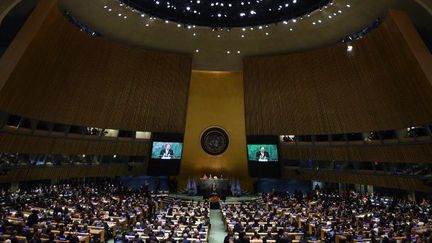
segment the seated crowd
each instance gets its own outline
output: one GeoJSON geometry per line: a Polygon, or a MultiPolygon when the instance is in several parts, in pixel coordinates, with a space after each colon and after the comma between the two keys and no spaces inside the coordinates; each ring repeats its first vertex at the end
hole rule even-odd
{"type": "Polygon", "coordinates": [[[224,219],[229,232],[224,241],[237,243],[248,242],[389,242],[432,242],[432,203],[424,200],[420,203],[406,200],[352,192],[343,194],[327,194],[316,191],[305,197],[302,193],[290,194],[266,194],[256,200],[241,202],[225,202],[221,204],[224,219]]]}
{"type": "Polygon", "coordinates": [[[207,242],[208,239],[210,223],[209,218],[209,203],[206,201],[193,201],[176,199],[168,203],[166,207],[156,213],[151,221],[137,222],[129,234],[123,233],[121,237],[117,237],[117,242],[144,242],[139,240],[146,240],[145,242],[207,242]]]}
{"type": "Polygon", "coordinates": [[[186,240],[206,242],[209,225],[209,211],[207,202],[191,202],[171,199],[164,195],[150,194],[145,188],[134,190],[122,184],[119,180],[111,179],[98,179],[100,180],[74,181],[69,181],[51,185],[37,186],[32,186],[11,192],[2,189],[0,196],[0,242],[105,242],[110,239],[114,239],[118,242],[181,242],[186,240]]]}

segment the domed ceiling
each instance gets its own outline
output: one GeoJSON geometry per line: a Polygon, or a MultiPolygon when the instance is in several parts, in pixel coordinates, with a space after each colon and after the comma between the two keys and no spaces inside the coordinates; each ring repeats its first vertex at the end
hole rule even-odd
{"type": "Polygon", "coordinates": [[[336,44],[343,38],[361,30],[372,23],[378,18],[384,18],[388,8],[405,9],[416,22],[427,22],[419,28],[431,29],[427,23],[430,19],[429,0],[418,1],[396,0],[336,0],[332,1],[316,0],[213,0],[91,0],[60,0],[60,9],[68,12],[82,23],[99,33],[105,38],[109,38],[132,45],[150,49],[193,54],[193,68],[199,70],[228,71],[238,71],[242,69],[242,59],[246,56],[269,55],[308,50],[336,44]]]}
{"type": "Polygon", "coordinates": [[[286,21],[303,16],[326,6],[331,3],[331,0],[186,0],[121,0],[120,3],[127,5],[143,13],[163,19],[186,25],[192,25],[212,27],[242,27],[263,25],[286,21]]]}

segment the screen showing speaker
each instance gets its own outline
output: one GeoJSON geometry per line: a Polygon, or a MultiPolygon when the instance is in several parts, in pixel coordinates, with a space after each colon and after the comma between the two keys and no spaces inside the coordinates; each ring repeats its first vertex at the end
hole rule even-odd
{"type": "Polygon", "coordinates": [[[249,174],[251,177],[266,178],[280,178],[281,172],[279,156],[279,149],[278,145],[279,141],[279,137],[270,135],[269,136],[263,135],[265,136],[247,136],[247,146],[248,168],[249,174]]]}
{"type": "Polygon", "coordinates": [[[277,162],[279,161],[278,152],[278,148],[276,144],[248,144],[247,147],[248,155],[248,159],[249,161],[268,162],[277,162]]]}
{"type": "Polygon", "coordinates": [[[182,155],[183,144],[179,142],[153,141],[151,156],[152,159],[173,160],[180,160],[182,155]]]}

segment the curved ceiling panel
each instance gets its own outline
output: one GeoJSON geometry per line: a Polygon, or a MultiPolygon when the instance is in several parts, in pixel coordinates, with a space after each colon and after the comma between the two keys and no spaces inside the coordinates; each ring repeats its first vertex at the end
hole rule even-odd
{"type": "Polygon", "coordinates": [[[60,8],[70,12],[78,19],[105,37],[155,50],[166,50],[194,54],[193,63],[193,69],[228,71],[240,70],[243,56],[283,53],[312,49],[336,43],[342,38],[360,30],[372,22],[378,17],[384,15],[389,7],[395,6],[398,1],[386,0],[335,0],[332,5],[295,20],[296,21],[281,22],[277,25],[259,26],[244,28],[219,29],[213,30],[207,27],[189,26],[184,26],[176,23],[153,18],[125,6],[120,6],[116,0],[76,0],[72,1],[60,0],[60,8]]]}
{"type": "Polygon", "coordinates": [[[294,0],[275,0],[271,1],[257,0],[214,0],[210,1],[192,0],[187,1],[181,0],[119,0],[123,3],[146,14],[152,15],[165,20],[174,21],[178,23],[211,27],[243,27],[270,24],[289,20],[300,17],[332,3],[332,0],[304,0],[300,1],[294,0]]]}

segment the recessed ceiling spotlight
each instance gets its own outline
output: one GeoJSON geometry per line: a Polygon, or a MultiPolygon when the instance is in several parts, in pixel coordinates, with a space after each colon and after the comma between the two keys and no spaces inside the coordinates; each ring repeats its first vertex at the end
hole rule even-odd
{"type": "MultiPolygon", "coordinates": [[[[180,23],[184,25],[190,24],[191,25],[199,23],[200,25],[215,28],[217,27],[222,29],[248,26],[252,30],[251,26],[261,30],[265,24],[277,24],[282,23],[287,25],[291,22],[296,23],[298,18],[302,19],[302,15],[299,16],[295,14],[301,12],[308,16],[316,10],[322,11],[332,4],[334,0],[323,0],[320,7],[311,6],[307,1],[298,3],[298,0],[269,1],[259,0],[241,0],[238,2],[232,1],[218,0],[207,2],[203,5],[199,5],[202,0],[194,0],[178,1],[174,2],[169,0],[165,1],[157,0],[152,0],[153,4],[162,6],[154,6],[155,15],[162,16],[174,16],[168,21],[180,23]],[[199,11],[204,9],[208,9],[204,12],[199,11]],[[210,6],[215,9],[208,10],[210,6]],[[299,8],[298,10],[293,8],[299,8]]],[[[144,17],[144,13],[137,10],[145,7],[139,0],[135,9],[125,4],[127,9],[137,13],[144,17]]],[[[337,12],[342,12],[336,9],[326,16],[337,16],[337,12]]],[[[106,9],[110,7],[107,5],[102,5],[106,9]]],[[[349,3],[345,7],[351,7],[349,3]]],[[[167,23],[167,21],[156,18],[167,23]]]]}

